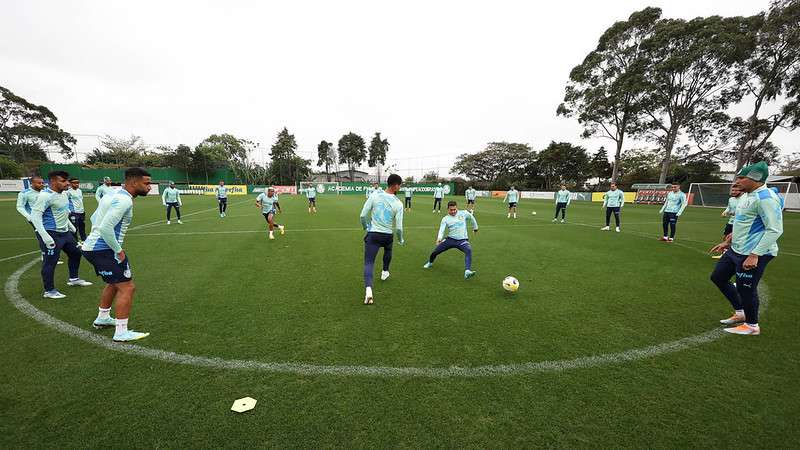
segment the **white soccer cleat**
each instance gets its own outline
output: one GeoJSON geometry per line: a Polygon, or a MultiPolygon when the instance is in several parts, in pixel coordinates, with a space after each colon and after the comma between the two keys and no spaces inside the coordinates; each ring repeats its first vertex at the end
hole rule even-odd
{"type": "Polygon", "coordinates": [[[390,275],[390,272],[386,271],[382,271],[381,274],[381,280],[384,281],[388,279],[390,275]]]}
{"type": "Polygon", "coordinates": [[[730,318],[719,320],[720,324],[727,325],[739,324],[745,322],[745,315],[743,314],[734,313],[730,318]]]}
{"type": "Polygon", "coordinates": [[[168,225],[172,224],[171,223],[171,221],[169,220],[165,223],[168,225]]]}
{"type": "Polygon", "coordinates": [[[610,227],[608,226],[606,226],[602,228],[601,227],[601,231],[609,231],[610,229],[610,227]]]}
{"type": "Polygon", "coordinates": [[[722,329],[728,333],[742,335],[760,335],[760,328],[757,324],[755,325],[751,325],[744,323],[740,325],[735,327],[727,328],[722,329]]]}
{"type": "Polygon", "coordinates": [[[67,283],[68,286],[77,286],[81,287],[90,286],[94,284],[92,283],[87,281],[79,278],[77,279],[69,279],[67,283]]]}
{"type": "Polygon", "coordinates": [[[561,223],[565,223],[566,222],[565,219],[563,219],[559,222],[561,223]]]}
{"type": "Polygon", "coordinates": [[[554,218],[552,221],[554,223],[555,223],[559,220],[554,218]]]}
{"type": "Polygon", "coordinates": [[[184,223],[180,220],[178,220],[178,224],[182,224],[184,223]]]}
{"type": "Polygon", "coordinates": [[[44,292],[43,297],[44,298],[55,299],[59,299],[66,298],[66,295],[63,294],[56,290],[52,290],[54,291],[48,291],[44,292]]]}
{"type": "Polygon", "coordinates": [[[271,231],[269,234],[269,238],[270,240],[274,240],[275,238],[273,233],[271,231]]]}
{"type": "Polygon", "coordinates": [[[99,318],[99,317],[94,320],[92,324],[94,328],[98,329],[115,326],[116,322],[114,318],[113,317],[103,318],[99,318]]]}
{"type": "Polygon", "coordinates": [[[284,235],[285,233],[285,227],[283,225],[279,225],[278,227],[281,235],[284,235]]]}
{"type": "Polygon", "coordinates": [[[114,333],[113,340],[116,342],[128,342],[137,340],[142,339],[148,337],[150,333],[137,332],[132,330],[128,330],[124,332],[119,334],[114,333]]]}
{"type": "Polygon", "coordinates": [[[615,230],[617,233],[621,232],[620,227],[616,227],[615,230]]]}
{"type": "Polygon", "coordinates": [[[367,287],[366,289],[365,296],[364,305],[369,305],[373,304],[373,295],[371,287],[367,287]]]}
{"type": "Polygon", "coordinates": [[[57,266],[58,265],[64,264],[64,262],[60,260],[57,262],[57,266]]]}

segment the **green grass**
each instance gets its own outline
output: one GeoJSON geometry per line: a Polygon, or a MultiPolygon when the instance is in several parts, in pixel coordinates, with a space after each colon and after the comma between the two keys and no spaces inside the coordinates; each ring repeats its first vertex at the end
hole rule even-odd
{"type": "MultiPolygon", "coordinates": [[[[184,197],[185,225],[156,224],[132,230],[125,242],[138,288],[130,326],[153,334],[138,345],[193,355],[266,362],[405,367],[469,367],[567,359],[641,348],[706,332],[731,311],[708,277],[715,263],[704,252],[718,240],[724,223],[717,209],[690,208],[680,221],[676,244],[657,242],[661,226],[657,206],[625,206],[622,233],[599,232],[604,217],[599,204],[572,203],[567,224],[552,224],[550,202],[523,201],[519,219],[509,221],[499,200],[479,199],[477,217],[482,229],[473,239],[475,279],[464,281],[462,254],[454,250],[441,255],[430,271],[421,268],[433,246],[440,215],[430,213],[428,197],[415,198],[416,208],[405,216],[407,246],[395,245],[391,279],[375,283],[376,305],[364,307],[362,275],[363,243],[357,217],[362,197],[319,197],[319,214],[308,215],[303,199],[284,196],[279,221],[287,226],[287,234],[269,242],[253,197],[231,197],[227,219],[217,217],[212,197],[184,197]],[[510,273],[520,279],[521,290],[513,296],[501,290],[501,279],[510,273]]],[[[765,278],[771,297],[759,337],[727,337],[679,352],[591,368],[531,374],[472,378],[386,377],[288,374],[192,367],[105,350],[43,326],[16,310],[7,300],[0,303],[0,447],[321,447],[720,447],[796,447],[800,440],[800,345],[797,334],[800,261],[800,214],[785,214],[780,256],[771,263],[765,278]],[[260,400],[255,410],[241,415],[228,411],[234,399],[245,396],[260,400]]],[[[69,297],[61,301],[42,300],[38,265],[23,275],[19,291],[39,310],[90,331],[101,283],[85,260],[80,272],[97,285],[79,290],[64,286],[66,266],[58,266],[57,284],[69,297]]],[[[15,213],[13,201],[0,201],[0,260],[36,249],[30,229],[15,213]]],[[[135,201],[134,227],[164,219],[159,199],[148,198],[135,201]]],[[[35,255],[0,262],[1,282],[35,255]]]]}

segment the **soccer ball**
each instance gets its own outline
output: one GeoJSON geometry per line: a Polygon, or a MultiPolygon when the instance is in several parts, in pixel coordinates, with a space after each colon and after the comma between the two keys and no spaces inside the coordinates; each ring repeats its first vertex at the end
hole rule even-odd
{"type": "Polygon", "coordinates": [[[502,283],[503,289],[509,292],[516,292],[519,288],[519,281],[515,277],[511,276],[507,276],[502,283]]]}

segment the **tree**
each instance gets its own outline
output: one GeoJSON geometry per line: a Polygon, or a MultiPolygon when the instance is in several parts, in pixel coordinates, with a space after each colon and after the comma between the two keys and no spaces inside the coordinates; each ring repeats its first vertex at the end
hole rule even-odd
{"type": "Polygon", "coordinates": [[[800,152],[796,152],[784,156],[780,159],[780,163],[778,169],[778,174],[783,174],[800,175],[800,152]]]}
{"type": "Polygon", "coordinates": [[[659,183],[665,183],[672,161],[672,152],[682,130],[686,129],[691,134],[724,123],[723,111],[732,103],[741,99],[741,92],[734,84],[734,74],[730,67],[744,60],[752,47],[750,33],[741,31],[747,27],[747,21],[740,18],[725,18],[714,16],[706,18],[698,18],[688,21],[677,19],[661,19],[654,28],[653,34],[642,43],[647,58],[645,76],[646,83],[645,94],[641,104],[647,121],[637,130],[638,135],[653,140],[659,144],[662,156],[659,183]]]}
{"type": "Polygon", "coordinates": [[[317,165],[318,167],[324,165],[327,181],[331,182],[330,172],[330,168],[335,162],[336,157],[334,148],[332,143],[322,140],[318,145],[317,149],[318,151],[318,160],[317,165]]]}
{"type": "Polygon", "coordinates": [[[203,141],[195,147],[194,153],[192,155],[193,166],[192,171],[198,173],[203,173],[205,178],[205,184],[209,184],[209,172],[225,167],[225,159],[223,146],[218,143],[203,141]]]}
{"type": "Polygon", "coordinates": [[[21,162],[28,160],[37,159],[47,160],[44,147],[52,145],[58,146],[62,155],[67,158],[71,158],[74,154],[70,145],[75,145],[77,141],[67,132],[58,127],[58,118],[45,106],[36,105],[13,93],[8,89],[0,86],[0,153],[6,154],[16,161],[21,162]]]}
{"type": "Polygon", "coordinates": [[[544,178],[544,188],[548,190],[552,190],[562,182],[573,184],[578,187],[582,186],[589,177],[590,169],[590,162],[589,157],[585,148],[565,142],[551,142],[548,147],[537,154],[536,159],[539,172],[544,178]]]}
{"type": "Polygon", "coordinates": [[[276,142],[271,147],[270,154],[272,161],[270,168],[273,178],[280,184],[284,184],[293,183],[300,178],[306,178],[310,172],[310,161],[302,159],[296,154],[297,144],[294,135],[290,134],[285,126],[278,134],[276,142]]]}
{"type": "Polygon", "coordinates": [[[368,167],[377,167],[378,182],[381,178],[381,166],[385,163],[386,157],[389,147],[389,143],[387,139],[382,139],[380,132],[376,132],[371,141],[369,149],[368,167]]]}
{"type": "Polygon", "coordinates": [[[420,182],[427,183],[435,183],[440,181],[439,175],[438,172],[432,170],[424,174],[421,179],[420,182]]]}
{"type": "Polygon", "coordinates": [[[620,165],[618,183],[626,185],[630,185],[637,182],[651,183],[658,178],[660,171],[660,166],[658,153],[649,149],[631,149],[625,151],[620,165]]]}
{"type": "Polygon", "coordinates": [[[800,0],[781,0],[772,2],[769,11],[753,18],[756,30],[754,49],[746,60],[737,67],[736,80],[744,89],[748,99],[753,101],[751,112],[747,118],[737,117],[732,120],[731,127],[736,135],[735,159],[737,171],[746,164],[757,161],[756,153],[765,147],[773,133],[779,128],[793,130],[800,126],[800,0]],[[768,104],[773,104],[772,113],[763,114],[768,104]]]}
{"type": "Polygon", "coordinates": [[[642,43],[651,36],[654,27],[661,15],[660,8],[646,8],[632,14],[627,21],[617,22],[604,32],[599,41],[597,48],[588,54],[581,64],[572,69],[564,100],[557,110],[557,114],[569,117],[575,117],[584,129],[582,137],[601,136],[612,140],[616,143],[615,162],[611,178],[616,181],[625,136],[637,128],[641,113],[640,102],[645,84],[643,79],[645,68],[643,54],[642,43]]]}
{"type": "Polygon", "coordinates": [[[250,155],[255,151],[256,145],[254,142],[244,139],[236,137],[230,134],[223,133],[218,135],[214,134],[205,139],[202,144],[207,146],[216,148],[216,152],[224,162],[224,166],[227,166],[233,173],[235,178],[246,183],[251,183],[255,176],[256,164],[251,160],[250,155]]]}
{"type": "Polygon", "coordinates": [[[13,160],[9,158],[4,156],[0,156],[0,179],[10,179],[19,178],[23,176],[25,169],[22,165],[13,160]]]}
{"type": "Polygon", "coordinates": [[[613,176],[612,168],[608,161],[608,157],[607,152],[604,147],[601,146],[593,156],[589,163],[590,172],[593,177],[597,178],[601,183],[613,176]]]}
{"type": "Polygon", "coordinates": [[[165,152],[164,159],[167,165],[183,171],[186,177],[185,180],[187,184],[190,182],[189,174],[193,166],[192,149],[184,144],[180,144],[175,149],[165,152]]]}
{"type": "Polygon", "coordinates": [[[339,162],[343,164],[347,164],[350,180],[353,181],[355,168],[361,164],[367,158],[367,154],[363,138],[353,132],[349,132],[348,134],[342,136],[338,143],[338,148],[339,162]]]}
{"type": "Polygon", "coordinates": [[[94,148],[84,161],[86,165],[102,167],[121,167],[130,166],[153,167],[161,167],[165,165],[164,154],[150,151],[147,145],[143,142],[141,137],[133,135],[127,138],[117,138],[107,135],[100,139],[101,148],[94,148]]]}
{"type": "Polygon", "coordinates": [[[459,155],[450,171],[454,174],[461,174],[474,181],[481,181],[492,183],[502,178],[516,180],[524,177],[525,170],[534,158],[531,148],[526,144],[502,142],[493,142],[488,144],[485,150],[477,153],[459,155]]]}

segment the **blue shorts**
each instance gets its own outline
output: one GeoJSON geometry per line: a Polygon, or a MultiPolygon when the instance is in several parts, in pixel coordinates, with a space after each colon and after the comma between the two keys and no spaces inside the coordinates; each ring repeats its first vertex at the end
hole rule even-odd
{"type": "Polygon", "coordinates": [[[121,283],[131,281],[132,275],[127,254],[124,260],[119,263],[113,250],[107,249],[106,250],[88,251],[82,251],[83,256],[92,264],[95,269],[96,274],[102,278],[105,283],[112,284],[121,283]]]}

